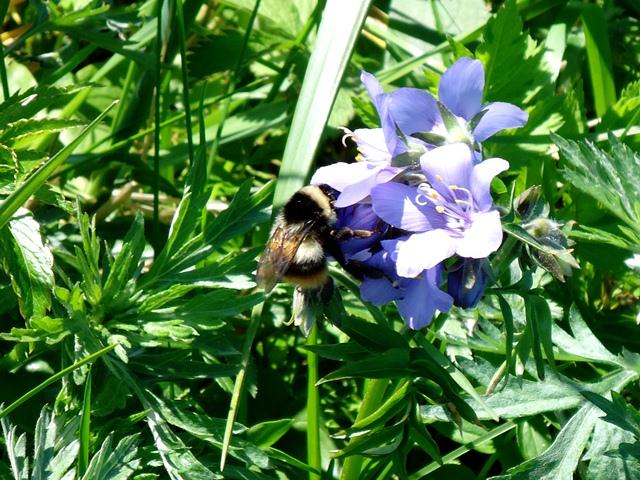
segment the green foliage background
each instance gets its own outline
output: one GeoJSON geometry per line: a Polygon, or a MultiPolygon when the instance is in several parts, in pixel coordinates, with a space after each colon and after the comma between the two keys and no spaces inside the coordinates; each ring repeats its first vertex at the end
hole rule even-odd
{"type": "Polygon", "coordinates": [[[15,479],[407,478],[602,479],[640,478],[640,396],[639,273],[623,262],[640,251],[640,8],[633,0],[587,2],[531,0],[486,3],[482,0],[295,1],[253,0],[103,2],[87,0],[0,2],[2,22],[0,132],[0,387],[0,478],[15,479]],[[375,126],[375,113],[358,79],[362,69],[375,73],[387,88],[410,86],[436,91],[441,72],[462,55],[481,59],[486,71],[485,100],[513,102],[529,112],[528,125],[485,141],[485,155],[508,159],[512,167],[494,186],[494,198],[505,210],[507,241],[493,260],[498,279],[476,310],[453,310],[422,332],[408,331],[392,305],[380,310],[360,300],[356,283],[342,272],[334,272],[343,300],[307,339],[287,323],[291,313],[291,287],[280,285],[268,299],[254,288],[255,261],[268,235],[272,211],[304,184],[315,167],[355,158],[355,148],[341,145],[341,127],[375,126]],[[512,205],[515,197],[536,184],[548,205],[539,211],[565,224],[580,268],[562,282],[540,267],[557,274],[569,255],[528,235],[512,205]]]}

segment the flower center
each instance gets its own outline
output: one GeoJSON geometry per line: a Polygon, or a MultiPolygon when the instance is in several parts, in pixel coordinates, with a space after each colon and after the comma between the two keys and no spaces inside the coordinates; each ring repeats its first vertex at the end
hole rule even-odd
{"type": "Polygon", "coordinates": [[[469,189],[455,185],[443,185],[446,189],[446,194],[442,194],[427,183],[421,183],[418,187],[418,192],[415,198],[415,202],[421,206],[431,205],[438,214],[442,215],[447,229],[462,234],[470,225],[475,211],[472,194],[469,189]]]}

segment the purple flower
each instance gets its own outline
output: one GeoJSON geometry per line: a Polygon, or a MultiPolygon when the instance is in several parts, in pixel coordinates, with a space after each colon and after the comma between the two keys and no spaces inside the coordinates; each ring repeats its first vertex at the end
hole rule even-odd
{"type": "Polygon", "coordinates": [[[434,112],[437,107],[435,100],[429,94],[426,103],[407,103],[408,96],[406,91],[421,92],[415,89],[400,89],[390,93],[384,93],[380,84],[373,75],[363,71],[361,79],[371,98],[381,120],[381,128],[373,129],[358,129],[352,132],[347,130],[347,137],[353,138],[360,153],[361,161],[349,164],[341,162],[318,169],[310,180],[313,185],[326,184],[341,192],[336,201],[336,208],[352,205],[369,196],[372,188],[379,184],[387,182],[406,169],[410,162],[403,161],[401,165],[393,165],[392,160],[404,156],[417,160],[427,149],[423,141],[413,139],[407,144],[408,137],[399,134],[398,128],[402,131],[408,131],[414,128],[421,129],[431,129],[436,121],[424,121],[423,111],[434,112]],[[392,116],[390,109],[392,102],[396,107],[396,117],[392,116]],[[423,119],[417,123],[413,119],[423,119]]]}
{"type": "Polygon", "coordinates": [[[337,221],[334,229],[339,230],[345,228],[370,231],[375,233],[369,237],[365,238],[349,238],[339,242],[340,249],[347,260],[361,251],[368,249],[378,242],[387,229],[373,210],[371,204],[358,203],[347,207],[337,209],[337,221]]]}
{"type": "Polygon", "coordinates": [[[399,312],[409,327],[413,329],[420,329],[430,324],[437,310],[444,313],[451,308],[453,301],[451,296],[439,289],[441,279],[442,267],[438,265],[422,272],[415,278],[403,278],[397,275],[395,264],[399,240],[386,240],[381,242],[383,249],[374,254],[363,262],[367,267],[380,272],[378,277],[365,276],[361,285],[361,294],[362,298],[376,305],[382,305],[395,300],[399,312]]]}
{"type": "Polygon", "coordinates": [[[462,259],[447,275],[447,291],[453,297],[455,305],[464,308],[472,308],[477,305],[485,290],[489,278],[488,271],[488,263],[486,259],[462,259]]]}
{"type": "Polygon", "coordinates": [[[403,89],[403,103],[391,103],[389,108],[391,117],[400,118],[410,112],[413,117],[423,116],[421,126],[418,118],[403,127],[398,123],[402,131],[409,135],[413,135],[435,145],[440,145],[461,142],[476,148],[477,144],[485,140],[501,130],[523,126],[527,122],[528,114],[514,105],[503,102],[494,102],[483,105],[482,100],[485,80],[483,66],[480,61],[464,57],[455,62],[441,77],[438,93],[441,108],[434,102],[429,102],[426,97],[432,97],[428,92],[412,89],[403,89]],[[410,106],[417,105],[431,105],[428,110],[424,111],[410,106]]]}
{"type": "Polygon", "coordinates": [[[498,158],[488,159],[474,166],[474,155],[467,144],[457,143],[436,148],[421,156],[421,168],[426,181],[414,187],[397,183],[388,183],[376,186],[371,193],[373,209],[380,218],[391,225],[410,232],[416,232],[398,244],[397,271],[399,276],[413,278],[455,254],[465,258],[484,258],[501,246],[502,232],[499,212],[492,209],[492,199],[490,193],[490,183],[495,176],[508,168],[508,162],[498,158]]]}

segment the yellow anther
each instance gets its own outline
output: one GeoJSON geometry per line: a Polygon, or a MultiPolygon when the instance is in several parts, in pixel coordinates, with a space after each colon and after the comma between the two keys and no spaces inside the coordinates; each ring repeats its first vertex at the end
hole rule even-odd
{"type": "Polygon", "coordinates": [[[451,190],[455,190],[459,188],[457,185],[453,184],[454,185],[450,185],[449,187],[451,190]]]}
{"type": "Polygon", "coordinates": [[[438,181],[442,181],[445,179],[440,175],[436,175],[435,179],[436,178],[438,181]]]}
{"type": "Polygon", "coordinates": [[[438,213],[442,213],[441,214],[445,212],[445,207],[441,205],[439,205],[435,207],[435,209],[438,213]]]}

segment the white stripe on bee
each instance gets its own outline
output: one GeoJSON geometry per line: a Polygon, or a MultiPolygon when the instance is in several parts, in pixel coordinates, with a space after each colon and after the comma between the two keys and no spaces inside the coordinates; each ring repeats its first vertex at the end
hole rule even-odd
{"type": "Polygon", "coordinates": [[[300,192],[303,193],[313,200],[322,210],[322,214],[326,222],[330,225],[334,225],[337,220],[336,213],[328,196],[318,187],[313,185],[309,185],[300,189],[300,192]]]}
{"type": "Polygon", "coordinates": [[[313,239],[305,239],[300,245],[296,253],[294,261],[296,263],[304,263],[321,260],[324,256],[324,252],[321,244],[317,240],[313,239]]]}

